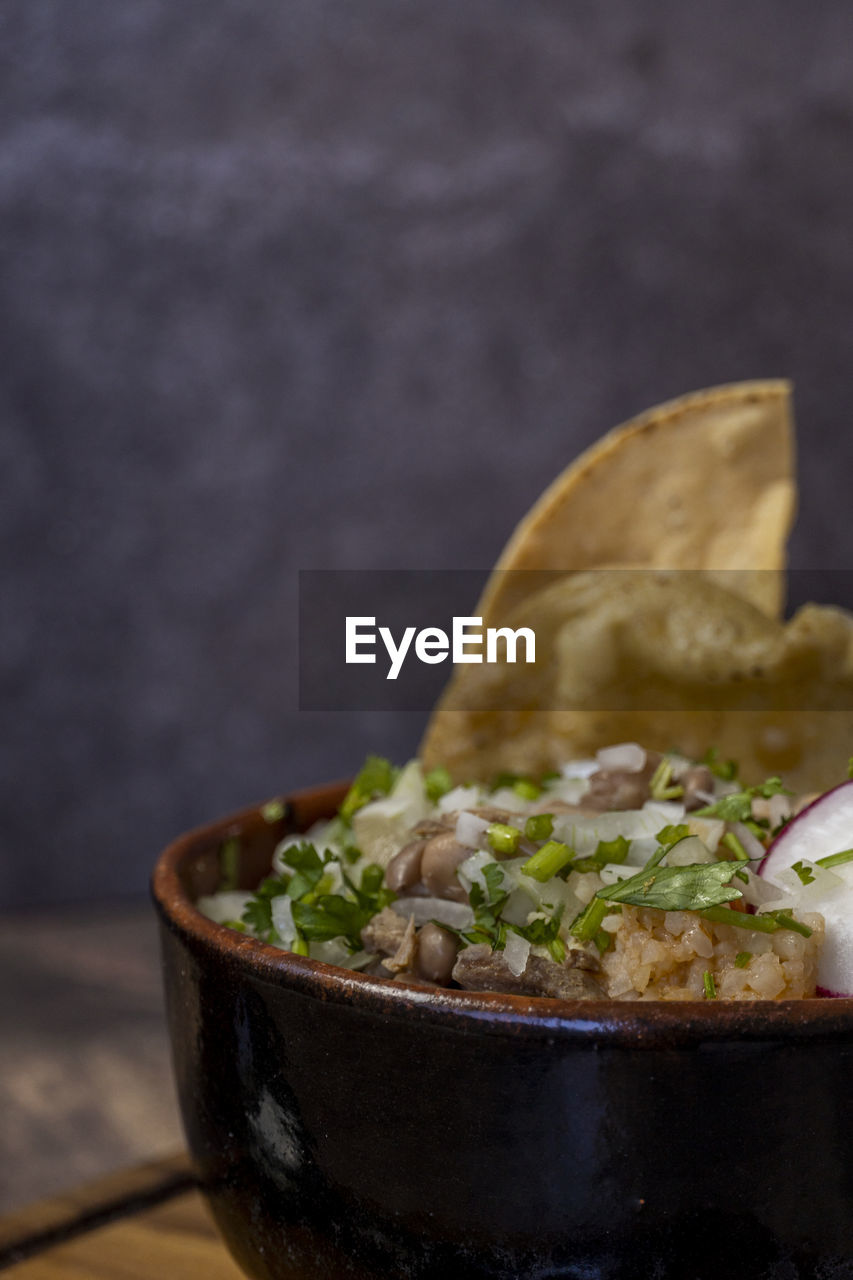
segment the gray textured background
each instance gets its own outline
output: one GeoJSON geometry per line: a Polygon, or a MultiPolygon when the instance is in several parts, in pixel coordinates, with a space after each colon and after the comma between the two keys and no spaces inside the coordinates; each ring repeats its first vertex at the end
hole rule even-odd
{"type": "Polygon", "coordinates": [[[185,826],[291,786],[350,771],[370,746],[401,757],[415,744],[421,718],[296,712],[294,610],[298,567],[484,567],[493,561],[514,522],[561,466],[616,421],[681,391],[741,377],[788,374],[797,380],[804,510],[792,550],[795,565],[847,564],[853,545],[850,511],[853,278],[853,8],[845,1],[698,4],[684,0],[428,0],[183,0],[3,0],[0,6],[0,381],[2,685],[0,905],[141,892],[157,847],[185,826]]]}

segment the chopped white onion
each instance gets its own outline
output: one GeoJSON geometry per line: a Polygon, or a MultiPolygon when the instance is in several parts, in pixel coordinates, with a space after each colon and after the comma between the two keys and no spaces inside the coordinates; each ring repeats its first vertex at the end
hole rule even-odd
{"type": "Polygon", "coordinates": [[[463,809],[477,807],[480,800],[480,790],[476,785],[469,786],[457,786],[440,798],[437,805],[439,812],[445,813],[463,809]]]}
{"type": "Polygon", "coordinates": [[[292,913],[292,899],[286,894],[281,894],[271,899],[271,909],[272,923],[282,942],[286,944],[290,943],[295,939],[297,932],[292,913]]]}
{"type": "MultiPolygon", "coordinates": [[[[769,904],[779,898],[780,886],[755,874],[752,870],[747,868],[743,870],[749,879],[745,885],[739,880],[734,881],[735,886],[742,891],[743,900],[749,905],[758,908],[769,904]]],[[[779,901],[779,905],[792,907],[796,904],[793,898],[787,898],[783,901],[779,901]]]]}
{"type": "Polygon", "coordinates": [[[686,866],[712,863],[716,861],[715,856],[698,836],[692,835],[679,841],[670,848],[666,856],[666,862],[668,866],[686,866]]]}
{"type": "Polygon", "coordinates": [[[568,762],[562,766],[561,772],[564,779],[586,779],[599,770],[599,765],[597,760],[578,760],[568,762]]]}
{"type": "Polygon", "coordinates": [[[523,974],[528,962],[531,946],[530,942],[522,937],[513,930],[508,930],[504,950],[504,957],[508,967],[515,977],[519,977],[523,974]]]}
{"type": "Polygon", "coordinates": [[[219,892],[215,894],[200,897],[195,904],[197,909],[208,918],[217,923],[225,923],[229,921],[239,921],[247,903],[253,895],[244,891],[234,891],[228,890],[219,892]]]}
{"type": "Polygon", "coordinates": [[[632,773],[641,771],[646,763],[646,752],[639,744],[631,742],[600,749],[597,753],[597,761],[600,768],[606,770],[623,771],[632,773]]]}
{"type": "Polygon", "coordinates": [[[724,820],[704,817],[697,817],[692,814],[688,814],[686,819],[691,833],[699,837],[711,852],[715,852],[725,829],[725,824],[724,820]]]}
{"type": "Polygon", "coordinates": [[[412,916],[418,928],[432,920],[445,924],[457,929],[464,929],[472,926],[474,918],[472,909],[466,904],[433,897],[409,897],[396,899],[391,905],[394,911],[399,915],[407,919],[412,916]]]}
{"type": "Polygon", "coordinates": [[[474,849],[482,848],[486,833],[490,824],[487,820],[468,811],[462,811],[457,820],[455,833],[456,839],[461,845],[474,849]]]}
{"type": "Polygon", "coordinates": [[[605,885],[611,885],[637,874],[637,865],[613,864],[606,864],[599,869],[600,878],[605,885]]]}
{"type": "Polygon", "coordinates": [[[676,801],[665,801],[650,799],[644,803],[643,808],[645,812],[659,816],[662,820],[662,825],[671,824],[676,824],[684,818],[685,812],[684,805],[676,801]]]}
{"type": "Polygon", "coordinates": [[[743,846],[750,859],[759,862],[764,858],[766,851],[765,847],[745,824],[738,822],[731,825],[733,833],[743,846]]]}

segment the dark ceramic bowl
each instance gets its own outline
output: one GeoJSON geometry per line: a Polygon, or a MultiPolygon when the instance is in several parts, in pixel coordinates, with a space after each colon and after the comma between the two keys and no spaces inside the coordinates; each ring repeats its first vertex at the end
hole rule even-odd
{"type": "Polygon", "coordinates": [[[394,1278],[552,1277],[699,1280],[853,1276],[853,1000],[712,1004],[577,1003],[422,989],[347,972],[280,951],[206,920],[192,902],[217,887],[220,845],[235,835],[241,842],[240,883],[249,888],[268,870],[275,843],[334,811],[345,788],[331,785],[291,796],[281,820],[269,825],[257,810],[246,812],[182,837],[161,856],[152,883],[161,925],[169,1020],[179,1094],[189,1146],[216,1220],[237,1261],[253,1276],[286,1280],[383,1280],[394,1278]]]}

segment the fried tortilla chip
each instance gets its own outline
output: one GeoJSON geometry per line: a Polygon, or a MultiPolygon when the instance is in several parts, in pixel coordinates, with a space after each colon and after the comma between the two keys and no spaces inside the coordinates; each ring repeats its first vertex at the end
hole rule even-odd
{"type": "Polygon", "coordinates": [[[555,479],[518,526],[499,559],[476,611],[486,626],[501,625],[522,599],[543,586],[542,574],[558,575],[604,566],[707,570],[725,580],[726,570],[738,571],[728,585],[775,618],[783,610],[785,547],[794,514],[796,498],[789,382],[755,381],[714,388],[681,397],[646,412],[603,437],[555,479]]]}
{"type": "Polygon", "coordinates": [[[759,608],[702,573],[609,570],[564,577],[517,606],[505,625],[532,627],[536,635],[536,664],[486,664],[461,667],[432,719],[421,751],[426,767],[444,764],[456,779],[488,779],[505,770],[537,774],[618,741],[635,741],[660,750],[676,748],[696,759],[712,744],[740,761],[742,777],[749,782],[780,771],[797,790],[822,790],[840,780],[838,764],[853,752],[853,617],[838,609],[806,605],[788,623],[767,617],[759,608]]]}

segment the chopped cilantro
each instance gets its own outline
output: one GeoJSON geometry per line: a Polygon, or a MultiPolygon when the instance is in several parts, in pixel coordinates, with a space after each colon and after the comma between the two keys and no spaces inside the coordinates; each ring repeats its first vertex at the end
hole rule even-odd
{"type": "Polygon", "coordinates": [[[677,867],[646,866],[638,874],[598,891],[597,898],[606,902],[613,901],[668,910],[697,910],[734,900],[743,895],[729,883],[739,865],[730,861],[677,867]]]}
{"type": "MultiPolygon", "coordinates": [[[[549,917],[537,916],[524,925],[512,925],[508,927],[534,945],[546,946],[550,950],[553,944],[558,942],[562,943],[558,936],[564,909],[564,904],[560,904],[556,911],[549,917]]],[[[563,955],[560,964],[565,958],[565,949],[563,955]]]]}
{"type": "Polygon", "coordinates": [[[512,788],[515,794],[525,801],[533,801],[537,799],[541,793],[541,788],[529,778],[519,778],[513,783],[512,788]]]}
{"type": "Polygon", "coordinates": [[[367,759],[352,784],[340,808],[339,813],[342,819],[349,823],[356,812],[365,805],[378,796],[389,794],[399,773],[386,758],[370,755],[367,759]]]}
{"type": "Polygon", "coordinates": [[[792,864],[792,869],[797,875],[803,885],[807,885],[815,880],[815,876],[813,872],[801,859],[792,864]]]}
{"type": "Polygon", "coordinates": [[[536,842],[547,840],[553,832],[553,815],[548,813],[530,815],[525,824],[524,834],[527,838],[536,842]]]}
{"type": "Polygon", "coordinates": [[[585,858],[576,858],[571,863],[571,869],[581,873],[598,872],[606,864],[621,865],[625,863],[630,847],[630,840],[620,835],[609,841],[599,841],[595,853],[585,858]]]}
{"type": "Polygon", "coordinates": [[[242,922],[250,928],[255,936],[265,941],[277,941],[278,937],[273,926],[271,905],[273,898],[287,893],[287,884],[280,877],[269,877],[258,886],[253,897],[246,903],[241,918],[242,922]]]}
{"type": "Polygon", "coordinates": [[[705,764],[715,776],[724,781],[734,781],[738,776],[739,771],[737,763],[731,759],[722,761],[717,747],[710,747],[703,757],[701,763],[705,764]]]}
{"type": "Polygon", "coordinates": [[[763,783],[720,797],[713,804],[694,811],[693,817],[715,817],[731,822],[744,822],[752,818],[752,802],[755,797],[769,798],[777,794],[793,794],[782,783],[779,777],[770,777],[763,783]]]}
{"type": "Polygon", "coordinates": [[[323,876],[323,863],[314,845],[306,840],[297,844],[288,846],[280,857],[294,873],[287,881],[287,892],[291,898],[298,899],[317,887],[323,876]]]}
{"type": "Polygon", "coordinates": [[[447,769],[440,766],[430,771],[425,775],[424,784],[427,797],[434,804],[451,790],[453,785],[452,779],[447,769]]]}
{"type": "Polygon", "coordinates": [[[656,834],[655,838],[659,844],[668,848],[690,836],[690,827],[686,824],[670,824],[665,826],[656,834]]]}
{"type": "Polygon", "coordinates": [[[742,969],[747,967],[752,957],[752,953],[748,951],[742,951],[737,954],[734,961],[735,967],[742,969]]]}
{"type": "Polygon", "coordinates": [[[604,929],[599,929],[594,936],[593,941],[600,953],[605,953],[613,944],[613,935],[604,929]]]}
{"type": "Polygon", "coordinates": [[[704,995],[706,999],[717,999],[716,985],[712,972],[705,970],[703,976],[704,995]]]}
{"type": "Polygon", "coordinates": [[[294,922],[301,936],[309,941],[326,941],[343,936],[354,950],[361,946],[360,932],[374,914],[372,906],[363,906],[338,894],[323,894],[312,903],[294,900],[292,908],[294,922]]]}

